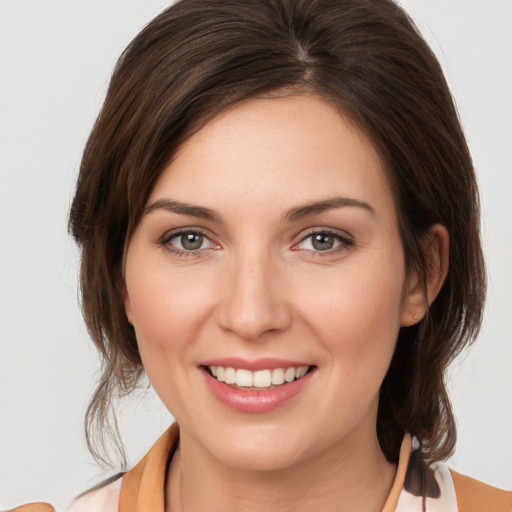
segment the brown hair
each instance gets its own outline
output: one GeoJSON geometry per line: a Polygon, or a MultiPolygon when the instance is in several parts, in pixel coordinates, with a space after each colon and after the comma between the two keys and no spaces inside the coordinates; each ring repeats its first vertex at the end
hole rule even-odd
{"type": "Polygon", "coordinates": [[[445,368],[476,335],[480,327],[485,291],[485,275],[479,233],[479,202],[473,167],[455,107],[438,61],[402,9],[389,0],[180,0],[147,25],[122,54],[113,73],[105,102],[86,146],[70,217],[70,229],[82,251],[81,276],[82,307],[88,329],[103,358],[102,375],[86,414],[87,444],[98,460],[106,461],[105,440],[109,433],[117,434],[115,415],[110,416],[114,396],[133,391],[143,372],[134,331],[126,318],[121,292],[123,251],[137,225],[156,179],[185,139],[220,112],[241,101],[262,94],[313,92],[339,107],[372,141],[384,161],[395,197],[407,267],[426,277],[421,243],[430,227],[437,222],[446,226],[451,236],[448,278],[425,318],[417,325],[401,329],[392,363],[381,386],[377,430],[382,449],[389,461],[396,461],[404,431],[417,437],[426,461],[440,460],[452,454],[456,437],[454,420],[444,380],[445,368]],[[99,434],[99,446],[95,447],[94,434],[99,434]]]}

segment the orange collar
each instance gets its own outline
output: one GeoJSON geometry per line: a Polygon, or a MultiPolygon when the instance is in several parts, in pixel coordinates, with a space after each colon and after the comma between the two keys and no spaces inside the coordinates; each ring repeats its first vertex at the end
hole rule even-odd
{"type": "Polygon", "coordinates": [[[119,512],[165,512],[164,492],[168,462],[177,446],[179,438],[179,426],[175,422],[157,441],[150,450],[137,465],[123,476],[121,491],[119,501],[119,512]]]}
{"type": "MultiPolygon", "coordinates": [[[[179,425],[175,422],[158,440],[140,462],[123,476],[118,512],[165,512],[165,485],[168,463],[177,446],[179,438],[179,425]]],[[[409,435],[405,435],[400,449],[399,462],[395,478],[382,512],[394,512],[403,486],[407,469],[412,443],[409,435]]]]}

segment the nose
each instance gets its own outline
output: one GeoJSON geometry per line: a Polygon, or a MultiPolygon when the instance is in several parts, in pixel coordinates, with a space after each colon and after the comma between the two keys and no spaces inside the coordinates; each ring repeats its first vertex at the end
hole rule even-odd
{"type": "Polygon", "coordinates": [[[219,326],[224,330],[232,333],[245,340],[252,341],[260,339],[266,334],[285,330],[290,325],[292,317],[289,304],[286,299],[287,289],[283,274],[276,262],[272,262],[270,258],[264,255],[249,254],[245,253],[239,255],[235,262],[230,263],[225,281],[222,286],[222,298],[219,302],[218,319],[219,326]]]}

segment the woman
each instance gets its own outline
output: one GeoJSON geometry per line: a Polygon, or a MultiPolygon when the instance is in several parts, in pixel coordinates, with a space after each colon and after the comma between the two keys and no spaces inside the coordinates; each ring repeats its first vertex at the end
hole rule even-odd
{"type": "Polygon", "coordinates": [[[75,510],[277,510],[471,510],[470,506],[509,510],[512,496],[449,471],[440,461],[452,453],[455,441],[455,426],[443,379],[446,366],[479,331],[486,282],[478,232],[478,199],[472,165],[451,97],[437,62],[401,10],[389,1],[284,1],[208,2],[191,0],[177,3],[149,24],[129,46],[115,70],[105,103],[85,151],[70,220],[71,229],[82,250],[83,315],[105,362],[103,377],[87,413],[91,446],[94,425],[105,425],[113,394],[133,390],[143,371],[180,426],[173,426],[134,470],[77,500],[75,510]],[[413,437],[420,448],[411,452],[413,437]]]}

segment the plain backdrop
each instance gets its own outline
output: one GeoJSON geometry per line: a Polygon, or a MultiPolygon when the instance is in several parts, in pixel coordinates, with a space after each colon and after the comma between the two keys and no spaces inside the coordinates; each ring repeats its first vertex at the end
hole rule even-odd
{"type": "MultiPolygon", "coordinates": [[[[98,371],[98,358],[83,326],[77,302],[77,252],[66,230],[66,219],[83,145],[101,104],[111,70],[119,54],[142,26],[170,3],[162,0],[61,0],[0,0],[0,508],[8,508],[25,501],[46,500],[63,509],[73,496],[103,478],[85,448],[82,426],[83,414],[98,371]]],[[[500,487],[512,488],[512,349],[511,336],[512,242],[512,2],[508,0],[402,0],[441,61],[457,103],[479,177],[483,206],[483,231],[490,281],[484,327],[473,349],[453,366],[449,379],[459,430],[458,447],[451,464],[461,471],[500,487]]],[[[121,404],[121,425],[131,463],[136,461],[173,419],[149,391],[121,404]]]]}

